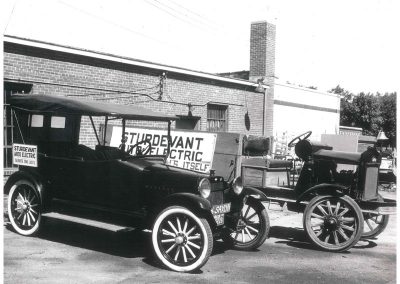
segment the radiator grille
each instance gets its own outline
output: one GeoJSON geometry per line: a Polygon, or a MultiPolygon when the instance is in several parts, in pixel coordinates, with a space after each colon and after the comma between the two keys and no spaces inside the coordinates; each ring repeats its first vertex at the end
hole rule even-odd
{"type": "Polygon", "coordinates": [[[364,200],[367,200],[375,198],[377,194],[378,174],[379,168],[377,167],[367,167],[366,170],[365,175],[364,194],[364,200]]]}
{"type": "Polygon", "coordinates": [[[221,190],[222,191],[212,191],[208,199],[211,203],[212,205],[223,204],[224,202],[224,197],[223,193],[225,193],[221,190]]]}

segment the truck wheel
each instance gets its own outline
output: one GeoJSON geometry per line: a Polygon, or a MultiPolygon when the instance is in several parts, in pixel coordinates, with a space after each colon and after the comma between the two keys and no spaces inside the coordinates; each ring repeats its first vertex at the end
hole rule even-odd
{"type": "Polygon", "coordinates": [[[154,224],[152,232],[152,242],[155,253],[159,261],[172,270],[179,272],[188,272],[196,270],[202,267],[207,261],[213,249],[213,237],[211,229],[206,219],[195,215],[186,208],[179,206],[172,206],[163,210],[157,217],[154,224]]]}
{"type": "Polygon", "coordinates": [[[11,186],[8,196],[8,213],[11,224],[14,230],[18,233],[22,235],[28,236],[35,235],[39,231],[41,220],[41,203],[39,194],[34,185],[30,182],[24,179],[16,180],[11,186]]]}
{"type": "Polygon", "coordinates": [[[261,246],[265,241],[268,236],[270,228],[269,219],[267,212],[265,208],[262,203],[253,199],[248,199],[246,203],[243,207],[241,211],[239,220],[235,229],[229,229],[223,233],[223,238],[225,242],[230,246],[236,249],[241,250],[253,250],[261,246]]]}
{"type": "Polygon", "coordinates": [[[373,238],[377,236],[384,231],[389,221],[389,215],[384,215],[369,213],[365,213],[363,214],[364,218],[364,229],[362,234],[362,238],[373,238]]]}
{"type": "Polygon", "coordinates": [[[310,201],[305,210],[303,221],[304,229],[310,240],[321,249],[336,252],[348,250],[356,244],[360,238],[363,231],[363,216],[360,208],[354,200],[347,196],[338,197],[332,196],[317,196],[310,201]]]}

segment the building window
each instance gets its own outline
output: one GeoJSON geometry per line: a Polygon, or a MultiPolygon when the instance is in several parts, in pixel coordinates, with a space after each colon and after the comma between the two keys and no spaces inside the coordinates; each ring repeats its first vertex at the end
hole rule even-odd
{"type": "Polygon", "coordinates": [[[207,107],[207,130],[213,132],[223,132],[227,131],[228,127],[227,126],[227,106],[222,105],[208,104],[207,107]]]}
{"type": "Polygon", "coordinates": [[[20,133],[15,128],[15,116],[8,103],[9,99],[12,94],[19,93],[29,93],[32,88],[32,84],[24,84],[8,82],[4,82],[4,90],[3,97],[4,101],[3,110],[3,154],[3,165],[4,169],[11,168],[13,167],[12,160],[12,145],[16,139],[17,143],[21,141],[20,133]]]}

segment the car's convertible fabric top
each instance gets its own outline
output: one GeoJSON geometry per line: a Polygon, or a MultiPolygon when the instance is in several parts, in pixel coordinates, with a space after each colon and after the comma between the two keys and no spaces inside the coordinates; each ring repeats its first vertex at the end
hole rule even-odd
{"type": "Polygon", "coordinates": [[[100,102],[94,100],[74,99],[57,96],[41,95],[12,95],[9,102],[13,108],[30,112],[35,113],[69,114],[77,115],[98,116],[110,116],[120,118],[159,121],[164,121],[177,120],[176,116],[164,114],[133,105],[126,105],[100,102]]]}

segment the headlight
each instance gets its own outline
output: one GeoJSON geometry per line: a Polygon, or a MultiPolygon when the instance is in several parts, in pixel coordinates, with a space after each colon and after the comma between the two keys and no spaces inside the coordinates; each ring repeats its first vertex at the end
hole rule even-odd
{"type": "Polygon", "coordinates": [[[236,177],[238,178],[235,178],[232,184],[232,188],[235,194],[240,195],[243,190],[243,185],[241,177],[236,177]]]}
{"type": "Polygon", "coordinates": [[[208,198],[210,194],[211,190],[211,186],[210,182],[207,178],[203,178],[200,182],[198,188],[200,195],[204,198],[208,198]]]}
{"type": "Polygon", "coordinates": [[[376,163],[377,161],[377,157],[373,156],[371,158],[371,162],[376,163]]]}

